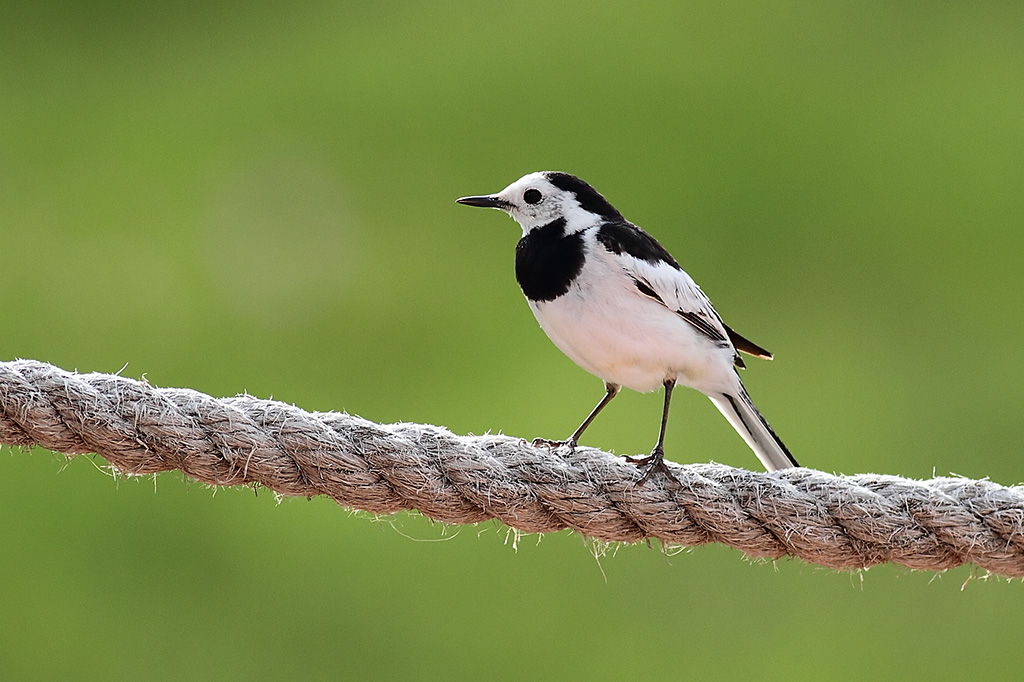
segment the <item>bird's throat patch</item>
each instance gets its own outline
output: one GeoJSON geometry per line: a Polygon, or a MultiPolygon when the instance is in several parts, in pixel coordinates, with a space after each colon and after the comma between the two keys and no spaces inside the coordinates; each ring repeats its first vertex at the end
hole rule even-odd
{"type": "Polygon", "coordinates": [[[518,242],[516,249],[516,278],[525,296],[532,301],[551,301],[565,294],[581,271],[584,261],[584,249],[582,236],[578,233],[565,234],[566,221],[560,218],[541,227],[533,229],[518,242]]]}

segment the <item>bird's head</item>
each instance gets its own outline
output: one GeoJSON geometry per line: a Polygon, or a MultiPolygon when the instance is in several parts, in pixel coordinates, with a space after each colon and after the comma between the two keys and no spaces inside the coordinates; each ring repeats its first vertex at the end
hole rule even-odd
{"type": "Polygon", "coordinates": [[[621,214],[601,195],[583,180],[567,173],[552,171],[542,171],[527,174],[496,194],[457,198],[458,203],[471,206],[495,208],[505,211],[521,225],[524,235],[534,229],[560,219],[566,220],[566,232],[573,232],[609,220],[623,220],[621,214]]]}

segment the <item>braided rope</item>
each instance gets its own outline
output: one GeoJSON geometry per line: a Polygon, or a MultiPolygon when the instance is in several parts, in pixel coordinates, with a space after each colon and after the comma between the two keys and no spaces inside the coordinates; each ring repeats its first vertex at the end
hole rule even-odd
{"type": "Polygon", "coordinates": [[[201,482],[219,486],[257,483],[284,495],[327,495],[342,505],[378,514],[411,509],[448,524],[472,523],[494,518],[522,532],[543,533],[568,528],[598,540],[631,543],[653,537],[666,544],[692,546],[713,542],[724,543],[754,557],[796,556],[810,563],[849,571],[891,561],[913,569],[944,570],[967,562],[1006,576],[1024,576],[1024,486],[1006,487],[984,480],[941,478],[922,481],[879,475],[838,476],[804,468],[762,474],[715,464],[670,465],[677,483],[657,474],[639,487],[637,468],[610,454],[581,446],[572,453],[533,447],[521,439],[498,435],[458,436],[440,427],[406,423],[382,425],[348,414],[307,412],[287,404],[245,396],[217,399],[190,389],[155,388],[143,382],[110,374],[75,374],[39,361],[0,362],[0,444],[42,447],[65,454],[98,453],[121,473],[139,475],[178,469],[201,482]]]}

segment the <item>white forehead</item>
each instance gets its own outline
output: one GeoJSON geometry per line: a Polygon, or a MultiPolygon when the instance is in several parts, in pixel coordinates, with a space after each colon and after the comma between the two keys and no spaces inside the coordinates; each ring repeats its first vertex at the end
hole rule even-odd
{"type": "Polygon", "coordinates": [[[573,192],[564,190],[553,184],[547,177],[548,170],[524,175],[496,195],[507,202],[509,214],[521,225],[524,234],[537,227],[547,224],[556,219],[566,219],[569,232],[587,226],[593,222],[592,217],[582,210],[573,192]],[[539,191],[542,198],[538,203],[530,204],[525,201],[524,194],[531,189],[539,191]]]}
{"type": "Polygon", "coordinates": [[[561,191],[550,182],[546,176],[547,171],[540,171],[527,174],[509,185],[500,192],[498,195],[507,200],[512,201],[521,202],[523,193],[528,189],[533,188],[537,189],[545,195],[549,195],[561,191]]]}

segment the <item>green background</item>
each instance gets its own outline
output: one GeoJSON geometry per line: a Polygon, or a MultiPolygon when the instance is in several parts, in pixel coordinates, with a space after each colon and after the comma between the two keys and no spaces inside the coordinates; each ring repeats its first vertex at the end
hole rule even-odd
{"type": "MultiPolygon", "coordinates": [[[[345,410],[373,420],[437,423],[459,432],[565,437],[602,394],[601,383],[566,360],[539,331],[512,277],[512,253],[520,228],[501,214],[457,206],[456,196],[496,191],[528,171],[559,168],[587,178],[630,218],[655,234],[707,291],[729,324],[777,353],[774,363],[751,361],[744,378],[759,405],[804,465],[844,473],[881,472],[919,478],[952,473],[1009,484],[1024,480],[1021,255],[1024,250],[1024,9],[1020,3],[773,2],[657,3],[175,2],[157,3],[5,3],[0,13],[0,357],[40,359],[70,370],[115,372],[222,396],[246,391],[316,410],[345,410]]],[[[445,529],[411,513],[378,520],[319,499],[276,501],[269,491],[207,489],[174,473],[137,480],[112,479],[100,458],[5,450],[0,457],[0,678],[7,680],[354,679],[955,679],[1007,679],[1019,676],[1022,586],[963,567],[938,576],[885,565],[854,575],[791,562],[752,562],[716,545],[670,556],[645,545],[621,547],[597,560],[586,542],[566,532],[511,544],[498,524],[445,529]]],[[[758,467],[745,445],[702,395],[678,391],[668,435],[668,458],[758,467]]],[[[623,393],[584,439],[619,453],[647,452],[656,436],[661,396],[623,393]]]]}

